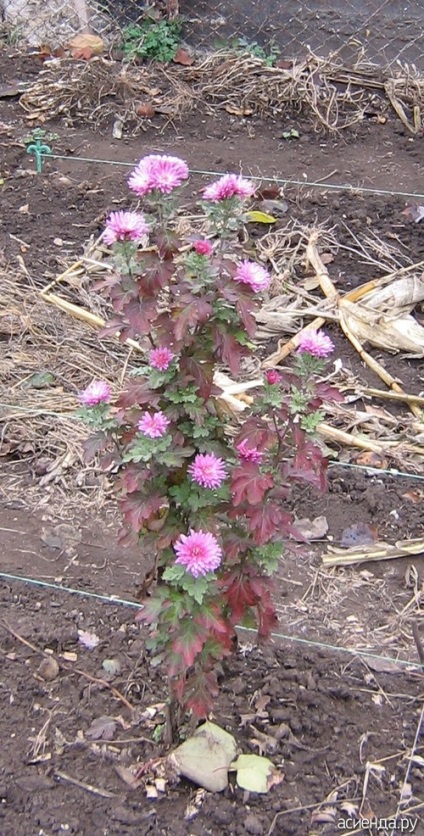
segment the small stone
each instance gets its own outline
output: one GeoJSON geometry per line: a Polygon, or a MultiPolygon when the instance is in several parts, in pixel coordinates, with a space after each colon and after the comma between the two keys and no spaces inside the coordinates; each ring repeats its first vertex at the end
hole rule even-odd
{"type": "Polygon", "coordinates": [[[261,836],[264,832],[264,828],[260,820],[255,814],[251,813],[246,817],[244,821],[244,825],[246,832],[255,836],[261,836]]]}
{"type": "Polygon", "coordinates": [[[213,818],[216,823],[222,825],[227,825],[231,824],[233,820],[233,816],[230,811],[218,808],[213,811],[213,818]]]}
{"type": "Polygon", "coordinates": [[[269,713],[274,723],[275,722],[282,722],[289,721],[291,717],[291,713],[292,713],[289,709],[285,708],[269,708],[269,713]]]}
{"type": "Polygon", "coordinates": [[[142,822],[144,817],[142,813],[138,813],[123,806],[117,805],[112,812],[112,819],[121,823],[122,824],[131,826],[132,825],[136,825],[142,822]]]}
{"type": "Polygon", "coordinates": [[[48,682],[52,681],[57,678],[60,669],[58,663],[55,658],[50,657],[48,658],[44,658],[41,663],[37,670],[38,675],[45,681],[48,682]]]}
{"type": "Polygon", "coordinates": [[[247,689],[247,684],[244,679],[240,677],[232,682],[231,685],[231,689],[235,696],[236,695],[240,695],[245,693],[247,689]]]}

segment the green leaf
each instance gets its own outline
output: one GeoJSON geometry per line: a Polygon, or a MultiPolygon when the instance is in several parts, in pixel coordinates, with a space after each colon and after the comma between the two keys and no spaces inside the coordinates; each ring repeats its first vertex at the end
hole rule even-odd
{"type": "Polygon", "coordinates": [[[166,568],[163,573],[162,578],[167,581],[172,582],[179,582],[186,573],[186,571],[183,566],[176,564],[166,568]]]}
{"type": "Polygon", "coordinates": [[[247,346],[249,349],[254,350],[256,347],[254,343],[252,343],[245,331],[237,331],[233,334],[238,343],[241,345],[247,346]]]}
{"type": "Polygon", "coordinates": [[[132,461],[136,463],[149,461],[153,458],[159,460],[162,453],[163,456],[172,443],[172,436],[168,434],[159,438],[150,438],[141,434],[135,438],[123,455],[123,461],[128,462],[132,461]]]}
{"type": "Polygon", "coordinates": [[[306,432],[311,434],[315,433],[318,425],[324,420],[325,416],[324,411],[317,410],[313,412],[302,416],[300,423],[301,428],[306,432]]]}
{"type": "Polygon", "coordinates": [[[180,580],[181,587],[201,606],[204,597],[208,590],[210,580],[215,578],[214,573],[207,573],[206,575],[195,578],[187,572],[183,572],[185,576],[180,580]]]}
{"type": "Polygon", "coordinates": [[[272,786],[281,782],[282,778],[281,774],[269,759],[256,755],[240,755],[230,766],[230,770],[237,772],[236,779],[239,786],[247,791],[259,793],[267,793],[272,786]]]}
{"type": "Polygon", "coordinates": [[[50,386],[54,383],[55,379],[53,374],[49,372],[45,371],[46,372],[39,372],[32,375],[25,381],[24,387],[27,388],[42,389],[50,386]]]}
{"type": "Polygon", "coordinates": [[[283,551],[283,544],[280,542],[270,542],[254,550],[253,553],[261,565],[270,573],[275,572],[278,567],[283,551]]]}
{"type": "Polygon", "coordinates": [[[255,210],[251,210],[246,213],[247,218],[249,222],[264,224],[268,224],[275,223],[277,219],[273,216],[267,213],[255,210]]]}
{"type": "Polygon", "coordinates": [[[187,503],[191,493],[191,485],[185,480],[181,485],[173,486],[169,489],[169,494],[174,500],[177,505],[184,505],[187,503]]]}

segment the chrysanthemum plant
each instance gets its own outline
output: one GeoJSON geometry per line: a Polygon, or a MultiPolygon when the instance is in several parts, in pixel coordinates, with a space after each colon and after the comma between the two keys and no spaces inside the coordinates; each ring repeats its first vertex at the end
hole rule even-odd
{"type": "Polygon", "coordinates": [[[197,718],[208,716],[217,695],[219,663],[237,648],[236,625],[257,626],[259,639],[267,639],[277,620],[272,595],[272,577],[287,541],[297,535],[289,505],[294,484],[307,483],[322,491],[326,488],[326,460],[314,436],[324,402],[339,395],[318,378],[333,347],[327,335],[308,332],[289,371],[268,370],[242,423],[234,422],[228,433],[229,416],[223,415],[213,372],[223,366],[236,378],[247,359],[255,355],[255,315],[272,280],[264,265],[245,258],[237,234],[245,219],[246,204],[255,187],[241,176],[228,174],[203,190],[202,206],[208,231],[206,237],[182,241],[174,231],[177,198],[189,174],[186,164],[175,157],[148,156],[142,159],[129,178],[129,185],[142,202],[143,211],[115,212],[108,218],[103,240],[114,249],[116,269],[106,286],[115,314],[103,334],[120,334],[120,340],[135,339],[146,353],[113,407],[109,386],[96,380],[81,394],[82,412],[95,430],[87,445],[87,455],[101,454],[104,465],[118,470],[115,487],[124,522],[120,541],[140,547],[140,566],[150,563],[139,620],[150,628],[146,643],[153,666],[161,665],[168,676],[171,697],[197,718]]]}

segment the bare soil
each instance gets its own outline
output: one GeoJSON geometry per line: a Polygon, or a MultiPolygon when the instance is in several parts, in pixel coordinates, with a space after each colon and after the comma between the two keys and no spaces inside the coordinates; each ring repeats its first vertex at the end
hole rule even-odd
{"type": "MultiPolygon", "coordinates": [[[[280,624],[272,646],[255,647],[254,634],[240,633],[240,652],[222,670],[222,691],[213,718],[235,735],[242,752],[258,751],[259,742],[286,777],[267,796],[247,796],[233,784],[221,796],[198,795],[195,786],[183,781],[155,799],[147,799],[143,788],[130,789],[116,770],[158,757],[167,747],[155,741],[155,727],[164,720],[160,712],[149,722],[142,717],[145,709],[165,699],[163,674],[151,668],[131,602],[144,573],[143,555],[115,545],[119,522],[109,495],[101,511],[87,503],[88,485],[71,494],[65,482],[38,490],[43,437],[35,448],[15,450],[1,457],[0,510],[1,571],[0,674],[1,697],[0,826],[1,836],[32,836],[65,832],[91,836],[95,834],[295,834],[299,836],[348,832],[349,809],[362,818],[408,815],[423,836],[424,824],[422,712],[424,686],[412,632],[413,620],[422,634],[424,556],[324,571],[320,555],[329,542],[287,553],[277,576],[276,595],[280,624]],[[87,733],[93,721],[103,716],[116,718],[112,740],[92,740],[87,733]],[[56,654],[62,670],[48,683],[37,672],[45,650],[56,654]],[[118,604],[13,579],[6,575],[126,600],[118,604]],[[97,634],[100,643],[90,652],[79,641],[78,629],[97,634]],[[110,682],[102,665],[106,659],[119,660],[119,670],[110,682]],[[385,657],[384,661],[357,656],[362,651],[385,657]],[[196,815],[187,819],[187,807],[198,801],[196,815]],[[386,657],[405,659],[408,664],[394,665],[386,657]],[[39,497],[35,508],[28,497],[39,497]]],[[[394,116],[384,124],[365,124],[354,133],[335,138],[316,136],[306,124],[235,120],[226,113],[207,120],[194,116],[182,124],[153,123],[140,138],[111,139],[111,126],[99,135],[82,126],[57,123],[47,127],[58,134],[53,152],[66,158],[48,160],[39,176],[22,140],[29,128],[16,98],[0,100],[1,190],[0,242],[3,265],[16,274],[16,281],[41,287],[79,257],[89,237],[99,234],[108,211],[129,204],[125,167],[80,161],[75,157],[133,163],[148,151],[180,154],[197,171],[243,170],[244,174],[323,182],[321,189],[286,189],[289,214],[306,223],[328,221],[342,243],[365,227],[404,250],[415,263],[424,258],[423,229],[402,214],[409,197],[331,191],[331,182],[423,195],[421,137],[410,137],[394,116]],[[291,126],[300,130],[300,141],[282,140],[282,132],[291,126]]],[[[378,538],[389,542],[423,536],[421,483],[405,476],[355,471],[339,465],[330,469],[330,492],[322,498],[303,492],[296,503],[304,516],[326,515],[333,544],[338,544],[346,526],[366,522],[378,531],[378,538]]],[[[341,288],[350,288],[382,273],[375,266],[361,262],[351,251],[339,251],[329,269],[341,288]]],[[[423,389],[420,361],[375,353],[411,393],[423,389]]],[[[344,364],[369,386],[379,383],[334,327],[331,331],[344,364]]],[[[33,61],[0,54],[0,73],[5,81],[23,79],[39,69],[33,61]]],[[[355,833],[389,833],[383,824],[371,831],[359,825],[355,833]]],[[[208,178],[199,173],[193,180],[196,192],[208,178]]],[[[0,351],[9,352],[7,335],[1,334],[0,351]]],[[[7,437],[7,421],[2,422],[2,440],[7,437]]],[[[392,410],[401,422],[403,406],[392,410]]]]}

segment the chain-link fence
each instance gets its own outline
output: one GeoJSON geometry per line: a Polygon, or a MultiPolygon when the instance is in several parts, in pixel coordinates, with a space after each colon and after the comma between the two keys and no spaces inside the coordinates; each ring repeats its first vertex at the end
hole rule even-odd
{"type": "Polygon", "coordinates": [[[382,66],[399,62],[413,64],[424,71],[424,0],[151,0],[146,4],[133,0],[0,0],[3,28],[15,43],[22,40],[35,47],[41,44],[62,45],[75,33],[90,31],[103,37],[108,44],[122,42],[122,29],[139,25],[149,16],[181,21],[181,39],[194,47],[210,50],[230,44],[246,45],[260,55],[270,56],[279,53],[282,58],[293,59],[304,56],[309,46],[318,55],[327,56],[337,49],[348,62],[362,47],[367,59],[382,66]]]}

